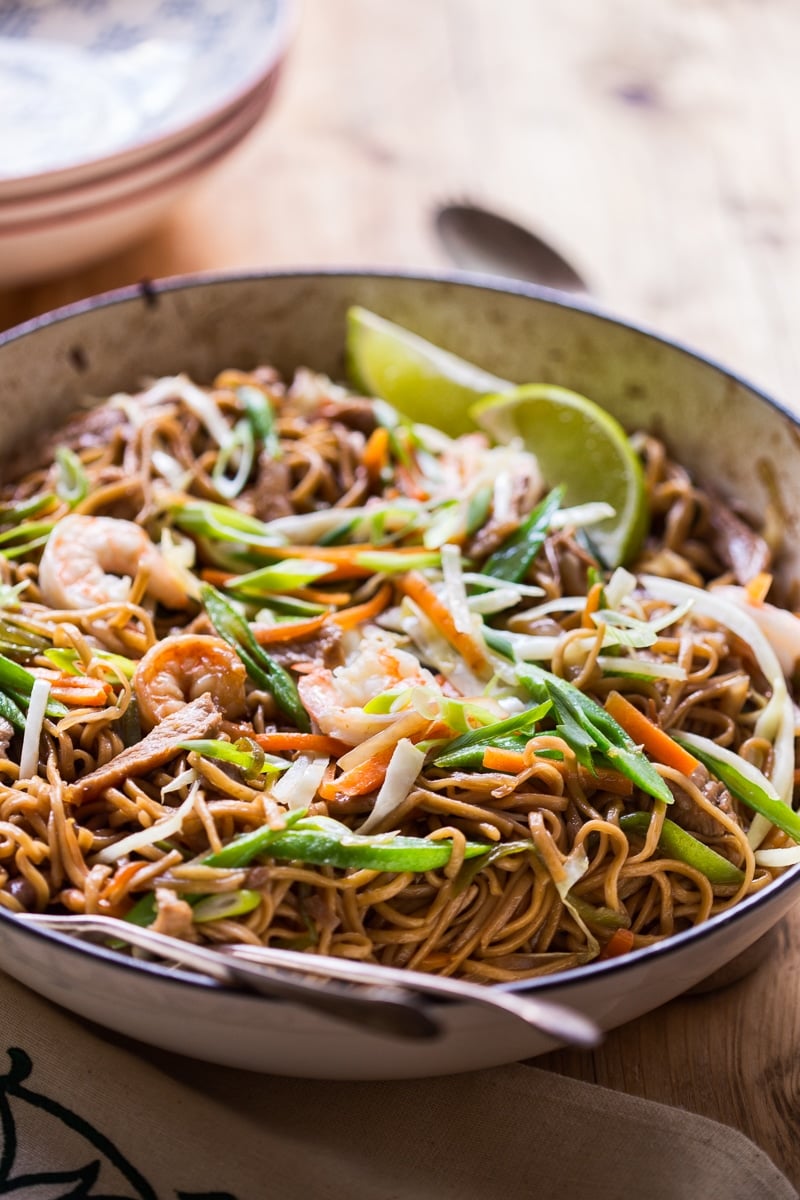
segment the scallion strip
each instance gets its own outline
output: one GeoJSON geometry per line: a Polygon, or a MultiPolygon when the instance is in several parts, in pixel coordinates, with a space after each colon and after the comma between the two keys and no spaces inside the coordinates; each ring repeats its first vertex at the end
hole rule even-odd
{"type": "Polygon", "coordinates": [[[66,446],[62,445],[57,448],[54,455],[57,469],[55,486],[57,495],[72,508],[82,501],[88,495],[90,488],[90,483],[88,475],[81,460],[75,452],[66,446]]]}
{"type": "Polygon", "coordinates": [[[15,524],[28,520],[51,508],[56,500],[56,496],[52,493],[43,493],[13,505],[0,505],[0,525],[15,524]]]}
{"type": "Polygon", "coordinates": [[[269,456],[277,460],[281,455],[281,446],[275,427],[274,411],[269,399],[260,389],[251,385],[243,385],[235,389],[237,397],[243,405],[246,418],[250,425],[255,441],[261,444],[269,456]]]}
{"type": "Polygon", "coordinates": [[[187,751],[196,753],[200,756],[230,763],[240,768],[248,774],[275,774],[288,769],[291,764],[285,759],[266,754],[258,744],[247,738],[242,738],[236,744],[215,739],[202,739],[188,740],[178,743],[178,747],[187,751]]]}
{"type": "Polygon", "coordinates": [[[192,501],[173,506],[171,510],[172,519],[177,527],[192,535],[218,541],[240,543],[256,546],[274,547],[282,544],[282,539],[277,538],[264,523],[234,508],[205,501],[192,501]]]}
{"type": "Polygon", "coordinates": [[[255,449],[252,427],[247,419],[242,419],[234,426],[230,439],[219,449],[212,473],[214,485],[219,494],[230,500],[238,496],[246,485],[254,463],[255,449]],[[230,464],[235,464],[235,470],[232,476],[227,473],[230,464]]]}
{"type": "Polygon", "coordinates": [[[305,587],[324,576],[331,573],[335,568],[332,564],[310,559],[294,559],[290,557],[254,571],[233,578],[227,581],[226,588],[258,597],[262,592],[282,593],[305,587]]]}
{"type": "Polygon", "coordinates": [[[523,580],[545,541],[553,515],[561,505],[566,489],[558,486],[545,496],[518,528],[490,557],[482,568],[483,573],[511,582],[518,582],[523,580]]]}
{"type": "MultiPolygon", "coordinates": [[[[14,701],[27,710],[29,701],[36,679],[30,672],[0,653],[0,690],[10,695],[14,701]]],[[[47,704],[46,712],[48,716],[54,719],[59,719],[69,714],[68,708],[59,702],[50,699],[47,704]]]]}
{"type": "Polygon", "coordinates": [[[204,896],[193,907],[193,922],[198,923],[204,923],[243,916],[257,908],[262,899],[261,892],[249,889],[239,889],[233,892],[219,893],[204,896]]]}

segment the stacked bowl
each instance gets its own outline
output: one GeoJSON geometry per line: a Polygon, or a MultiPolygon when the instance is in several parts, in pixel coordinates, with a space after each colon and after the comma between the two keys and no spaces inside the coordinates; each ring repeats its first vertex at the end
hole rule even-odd
{"type": "Polygon", "coordinates": [[[61,273],[100,258],[130,241],[159,219],[189,186],[222,160],[243,139],[267,109],[292,31],[295,5],[286,0],[113,0],[20,0],[0,7],[0,277],[2,287],[61,273]]]}

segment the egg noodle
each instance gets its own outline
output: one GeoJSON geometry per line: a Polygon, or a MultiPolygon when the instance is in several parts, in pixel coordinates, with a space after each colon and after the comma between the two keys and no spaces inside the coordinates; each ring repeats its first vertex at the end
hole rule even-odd
{"type": "Polygon", "coordinates": [[[591,530],[611,515],[602,503],[569,508],[561,489],[544,487],[534,455],[519,445],[491,446],[479,432],[452,439],[302,369],[287,383],[264,367],[251,373],[227,369],[207,388],[179,375],[81,412],[15,469],[0,491],[0,902],[7,910],[110,914],[192,941],[278,946],[496,982],[535,977],[634,950],[704,921],[764,887],[799,856],[800,820],[794,812],[795,712],[790,686],[800,621],[772,600],[771,552],[766,542],[714,496],[695,485],[658,440],[638,433],[632,440],[645,471],[651,530],[633,563],[602,563],[591,530]]]}

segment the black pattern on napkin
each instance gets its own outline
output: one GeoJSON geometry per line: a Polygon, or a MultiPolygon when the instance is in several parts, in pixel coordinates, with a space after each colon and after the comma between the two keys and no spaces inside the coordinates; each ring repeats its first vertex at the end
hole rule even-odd
{"type": "MultiPolygon", "coordinates": [[[[119,1149],[112,1139],[78,1114],[56,1100],[25,1086],[34,1069],[30,1055],[18,1046],[7,1049],[11,1069],[0,1078],[0,1195],[13,1195],[19,1200],[35,1196],[36,1200],[163,1200],[145,1177],[119,1149]],[[44,1150],[42,1124],[52,1118],[52,1136],[47,1138],[48,1168],[43,1171],[30,1170],[28,1166],[36,1161],[38,1146],[30,1143],[30,1122],[26,1120],[26,1106],[36,1112],[36,1139],[44,1150]],[[52,1144],[67,1129],[76,1137],[67,1137],[63,1163],[53,1164],[52,1144]],[[107,1191],[109,1176],[124,1185],[125,1191],[107,1191]]],[[[230,1192],[215,1191],[199,1193],[174,1190],[175,1200],[237,1200],[230,1192]]]]}

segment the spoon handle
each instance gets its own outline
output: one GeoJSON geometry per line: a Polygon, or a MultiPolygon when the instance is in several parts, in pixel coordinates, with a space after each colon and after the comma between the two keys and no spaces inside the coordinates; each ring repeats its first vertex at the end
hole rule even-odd
{"type": "Polygon", "coordinates": [[[223,951],[195,945],[114,918],[72,915],[20,914],[15,918],[27,924],[107,942],[117,940],[203,973],[228,986],[237,983],[265,995],[293,1000],[329,1015],[399,1037],[428,1038],[440,1035],[440,1027],[429,1009],[421,1007],[424,995],[467,1001],[502,1010],[560,1042],[585,1047],[596,1046],[601,1035],[597,1025],[581,1013],[551,1001],[462,980],[328,956],[298,953],[269,947],[237,946],[223,951]]]}
{"type": "Polygon", "coordinates": [[[408,1039],[430,1039],[440,1036],[439,1025],[420,1003],[420,998],[403,989],[379,983],[370,987],[354,989],[346,984],[326,983],[307,977],[294,977],[284,969],[279,971],[266,965],[238,961],[215,950],[185,942],[114,918],[72,915],[18,914],[17,919],[29,925],[103,943],[123,942],[178,965],[184,966],[228,986],[239,985],[270,998],[287,999],[346,1022],[369,1027],[382,1034],[408,1039]]]}
{"type": "Polygon", "coordinates": [[[330,956],[310,955],[269,947],[242,946],[227,951],[232,957],[344,981],[369,985],[380,983],[444,998],[473,1002],[492,1008],[499,1008],[563,1043],[590,1048],[600,1043],[602,1034],[595,1022],[577,1011],[561,1004],[517,992],[404,968],[394,968],[330,956]]]}

